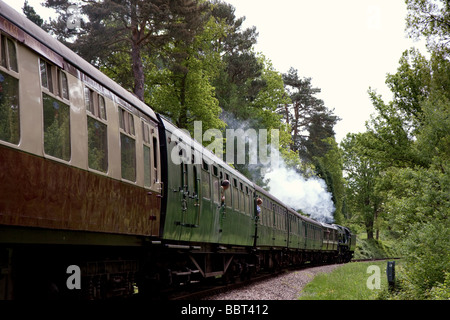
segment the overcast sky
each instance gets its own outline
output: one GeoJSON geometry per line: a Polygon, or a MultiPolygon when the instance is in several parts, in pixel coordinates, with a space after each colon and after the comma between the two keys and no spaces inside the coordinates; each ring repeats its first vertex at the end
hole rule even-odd
{"type": "MultiPolygon", "coordinates": [[[[256,50],[264,54],[279,72],[286,73],[291,66],[297,69],[301,77],[311,77],[313,86],[321,88],[322,92],[319,96],[328,108],[335,109],[335,114],[342,119],[335,128],[338,143],[349,132],[360,132],[365,130],[364,123],[374,111],[366,91],[371,87],[381,94],[386,100],[390,100],[390,94],[385,84],[386,74],[396,72],[402,52],[415,45],[425,54],[424,45],[407,38],[405,30],[406,5],[403,0],[266,0],[225,0],[235,7],[237,17],[246,16],[245,27],[255,26],[259,34],[256,50]]],[[[51,11],[40,6],[41,0],[27,0],[43,18],[47,19],[51,11]]],[[[10,5],[22,13],[23,0],[5,0],[10,5]]]]}
{"type": "Polygon", "coordinates": [[[385,84],[386,74],[396,72],[402,52],[415,45],[425,54],[425,46],[408,38],[405,31],[406,5],[403,0],[276,0],[225,0],[236,8],[236,17],[246,16],[246,26],[256,26],[259,35],[256,49],[261,52],[273,62],[275,68],[282,73],[286,73],[291,66],[297,69],[301,77],[311,77],[313,86],[321,88],[322,92],[319,97],[323,99],[327,107],[335,110],[335,114],[342,118],[335,128],[337,141],[340,141],[349,132],[358,132],[365,131],[364,123],[374,111],[367,92],[370,87],[378,92],[388,101],[392,97],[385,84]]]}

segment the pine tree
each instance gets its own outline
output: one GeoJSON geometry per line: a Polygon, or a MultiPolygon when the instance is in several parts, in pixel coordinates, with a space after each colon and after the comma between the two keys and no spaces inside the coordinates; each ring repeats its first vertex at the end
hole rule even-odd
{"type": "Polygon", "coordinates": [[[45,24],[43,19],[37,14],[34,8],[30,5],[29,4],[27,0],[25,0],[22,10],[26,17],[37,25],[45,30],[47,29],[47,25],[45,24]]]}
{"type": "Polygon", "coordinates": [[[200,14],[207,7],[194,0],[153,0],[149,1],[137,0],[117,0],[89,1],[81,3],[75,8],[68,0],[46,0],[46,6],[56,9],[59,14],[58,19],[50,22],[52,31],[58,36],[59,40],[64,42],[72,49],[91,63],[98,66],[111,55],[124,53],[130,57],[133,83],[133,92],[139,99],[144,100],[145,77],[143,55],[151,55],[160,50],[169,42],[184,39],[192,39],[199,30],[200,14]],[[77,18],[80,26],[68,28],[68,20],[77,18]]]}

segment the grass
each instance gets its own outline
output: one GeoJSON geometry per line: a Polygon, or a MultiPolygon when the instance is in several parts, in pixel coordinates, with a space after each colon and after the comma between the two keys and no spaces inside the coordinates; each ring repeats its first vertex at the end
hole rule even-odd
{"type": "Polygon", "coordinates": [[[375,261],[373,262],[367,262],[349,263],[338,268],[332,272],[327,274],[318,274],[312,282],[308,283],[301,293],[300,300],[376,300],[380,292],[384,291],[388,287],[386,272],[387,261],[375,261]],[[367,285],[375,285],[374,276],[377,274],[368,267],[374,268],[376,271],[379,266],[380,289],[375,288],[371,289],[367,285]]]}

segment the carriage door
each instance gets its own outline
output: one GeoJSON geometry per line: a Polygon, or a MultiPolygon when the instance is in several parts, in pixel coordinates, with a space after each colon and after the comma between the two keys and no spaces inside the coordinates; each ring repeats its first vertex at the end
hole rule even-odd
{"type": "Polygon", "coordinates": [[[163,196],[163,184],[161,181],[161,166],[158,131],[157,124],[146,119],[141,118],[143,133],[143,146],[144,168],[144,186],[148,189],[146,200],[146,206],[149,211],[149,220],[148,222],[149,226],[148,235],[155,236],[159,236],[160,228],[160,221],[161,199],[163,196]]]}
{"type": "Polygon", "coordinates": [[[188,173],[186,179],[188,187],[188,191],[186,195],[187,207],[186,214],[185,212],[186,229],[189,229],[190,236],[189,241],[200,241],[199,235],[201,202],[200,185],[201,164],[202,162],[201,153],[191,149],[191,160],[188,166],[188,173]]]}
{"type": "Polygon", "coordinates": [[[307,223],[303,223],[304,229],[304,247],[306,250],[309,242],[308,239],[309,234],[308,236],[308,225],[307,223]]]}
{"type": "Polygon", "coordinates": [[[192,149],[190,153],[184,158],[184,161],[180,165],[180,200],[182,219],[181,227],[182,225],[180,240],[188,241],[192,241],[197,229],[199,228],[200,206],[199,184],[200,164],[195,163],[201,161],[196,159],[201,159],[200,155],[192,149]]]}
{"type": "Polygon", "coordinates": [[[189,193],[188,180],[189,176],[188,163],[184,160],[180,165],[180,185],[179,189],[181,212],[181,229],[180,240],[190,240],[190,228],[188,222],[188,197],[189,193]]]}

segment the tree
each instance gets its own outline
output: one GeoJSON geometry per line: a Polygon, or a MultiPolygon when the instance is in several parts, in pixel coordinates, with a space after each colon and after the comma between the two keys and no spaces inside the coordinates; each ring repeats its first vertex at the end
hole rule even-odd
{"type": "Polygon", "coordinates": [[[431,51],[446,51],[448,55],[450,52],[450,4],[448,0],[406,0],[408,12],[407,21],[407,28],[411,37],[416,38],[423,36],[427,39],[428,46],[431,51]]]}
{"type": "Polygon", "coordinates": [[[318,88],[313,88],[311,82],[311,78],[306,78],[300,79],[296,69],[290,68],[287,74],[283,74],[283,81],[292,103],[287,103],[279,107],[278,112],[282,115],[284,120],[291,128],[292,142],[291,149],[297,151],[302,159],[311,162],[313,157],[323,155],[327,152],[328,145],[322,140],[334,136],[333,128],[339,118],[333,115],[331,111],[325,107],[324,102],[315,96],[322,91],[318,88]]]}
{"type": "Polygon", "coordinates": [[[316,97],[316,94],[320,93],[321,89],[312,87],[311,78],[299,78],[297,69],[291,68],[287,74],[282,75],[285,87],[291,101],[279,106],[278,111],[291,130],[291,143],[290,148],[297,153],[302,163],[303,168],[312,168],[316,175],[324,179],[327,185],[328,191],[332,193],[335,206],[337,209],[335,213],[340,219],[342,212],[342,199],[338,198],[343,195],[341,191],[343,190],[342,169],[336,164],[341,163],[340,158],[336,152],[337,146],[334,137],[334,126],[339,118],[333,114],[333,111],[327,108],[322,100],[316,97]],[[333,163],[329,161],[330,157],[335,159],[338,163],[333,163]]]}
{"type": "MultiPolygon", "coordinates": [[[[264,168],[274,164],[263,161],[258,161],[258,163],[250,163],[249,159],[251,150],[248,146],[249,143],[255,144],[258,143],[258,148],[259,155],[263,154],[269,157],[280,157],[284,162],[293,167],[299,164],[298,157],[289,147],[291,143],[289,128],[282,120],[280,115],[275,112],[279,105],[288,102],[285,92],[281,74],[275,70],[271,62],[264,55],[258,55],[258,63],[263,66],[258,80],[267,84],[260,89],[252,100],[247,102],[247,108],[252,111],[248,118],[243,120],[239,119],[244,114],[235,115],[231,113],[225,113],[228,126],[231,129],[241,129],[245,132],[249,129],[259,133],[263,132],[267,132],[267,145],[263,146],[260,144],[263,134],[258,135],[259,141],[247,141],[248,154],[244,164],[240,164],[235,161],[234,166],[241,172],[261,186],[265,187],[264,174],[264,168]],[[272,130],[277,131],[278,146],[274,140],[272,145],[272,130]],[[271,147],[279,148],[272,151],[271,147]],[[268,148],[264,151],[260,148],[268,148]]],[[[232,143],[230,140],[226,143],[232,143]]]]}
{"type": "Polygon", "coordinates": [[[164,68],[154,68],[150,74],[150,80],[147,86],[146,99],[155,110],[169,117],[178,127],[189,129],[192,134],[194,121],[202,121],[203,131],[211,128],[222,129],[225,124],[219,117],[222,110],[215,95],[215,89],[212,83],[217,75],[222,64],[219,53],[214,49],[214,39],[221,36],[224,32],[222,24],[216,22],[215,17],[211,17],[205,25],[202,32],[190,41],[181,40],[169,43],[166,49],[167,57],[161,59],[161,63],[164,68]]]}
{"type": "Polygon", "coordinates": [[[368,239],[374,239],[374,225],[382,209],[382,199],[377,189],[377,182],[380,176],[380,164],[372,158],[366,155],[364,148],[367,140],[372,138],[369,133],[360,133],[358,134],[348,134],[345,139],[341,142],[341,147],[343,151],[344,167],[348,186],[346,198],[353,214],[357,215],[364,225],[366,229],[368,239]]]}
{"type": "Polygon", "coordinates": [[[407,263],[406,283],[405,287],[409,288],[408,297],[415,299],[428,298],[428,294],[436,287],[442,286],[450,269],[450,245],[448,241],[450,234],[450,166],[448,162],[450,158],[450,101],[442,95],[434,94],[422,103],[423,123],[421,128],[412,144],[412,151],[420,161],[422,165],[407,166],[399,168],[389,167],[386,171],[381,182],[384,199],[384,209],[388,214],[389,223],[398,238],[398,246],[407,263]]]}
{"type": "Polygon", "coordinates": [[[29,4],[27,0],[25,0],[24,5],[22,9],[23,12],[27,18],[43,29],[47,31],[46,29],[47,27],[44,22],[44,21],[36,12],[34,8],[30,5],[29,4]]]}
{"type": "Polygon", "coordinates": [[[450,245],[448,241],[450,234],[450,187],[450,176],[448,160],[450,156],[450,62],[448,58],[448,35],[440,34],[447,27],[440,23],[445,20],[450,9],[448,4],[440,4],[436,1],[408,1],[410,11],[409,26],[421,35],[432,37],[429,47],[432,51],[430,59],[426,59],[416,50],[406,51],[401,57],[397,73],[388,76],[386,81],[393,94],[393,100],[387,103],[374,92],[370,90],[370,96],[377,112],[367,124],[366,138],[360,141],[360,150],[363,155],[378,163],[380,168],[376,189],[377,193],[381,198],[382,209],[391,229],[391,234],[395,237],[397,247],[406,261],[406,269],[404,282],[402,286],[406,291],[400,293],[401,297],[420,299],[433,297],[432,292],[445,288],[450,268],[450,245]],[[436,16],[436,11],[440,11],[441,17],[436,16]]]}
{"type": "Polygon", "coordinates": [[[77,52],[92,64],[100,66],[105,58],[115,53],[126,53],[130,57],[133,82],[133,91],[139,99],[144,100],[145,73],[142,54],[145,50],[151,55],[154,51],[158,50],[174,39],[193,39],[200,29],[201,25],[201,13],[207,8],[194,0],[154,0],[150,1],[136,0],[125,0],[81,1],[76,8],[66,0],[47,0],[45,5],[57,10],[59,14],[57,20],[49,22],[53,32],[58,35],[58,39],[66,44],[73,50],[77,52]],[[75,16],[79,19],[79,27],[70,29],[67,22],[75,16]],[[75,41],[72,40],[75,35],[75,41]]]}
{"type": "Polygon", "coordinates": [[[324,139],[323,143],[327,145],[327,152],[320,156],[316,156],[312,159],[318,176],[324,180],[327,186],[328,190],[332,195],[332,200],[336,209],[334,213],[334,217],[335,223],[344,224],[344,214],[343,209],[345,197],[345,182],[343,176],[343,156],[342,151],[339,147],[334,137],[329,137],[324,139]]]}
{"type": "Polygon", "coordinates": [[[219,1],[213,1],[212,14],[218,22],[224,25],[226,32],[222,37],[218,37],[216,43],[216,48],[222,58],[223,63],[213,84],[216,89],[216,96],[222,109],[227,115],[231,115],[238,120],[244,120],[252,117],[254,110],[251,105],[252,102],[258,94],[259,90],[263,89],[267,85],[261,77],[262,71],[264,67],[261,61],[254,52],[253,47],[257,40],[258,34],[255,27],[242,29],[242,25],[246,17],[237,18],[235,15],[235,8],[229,4],[219,1]]]}

